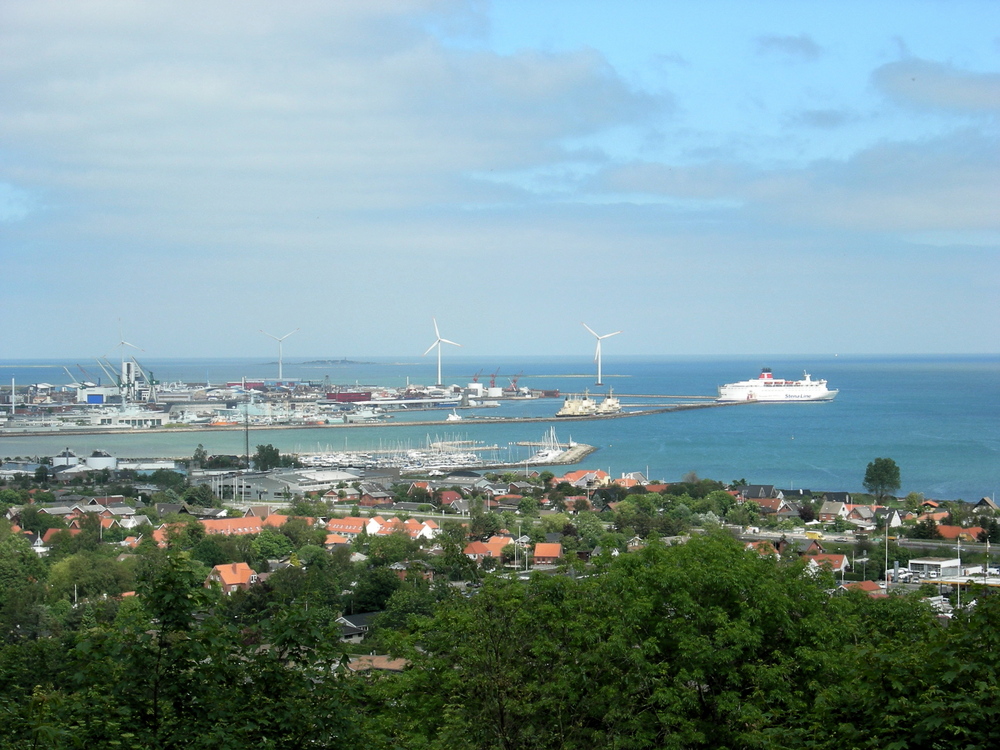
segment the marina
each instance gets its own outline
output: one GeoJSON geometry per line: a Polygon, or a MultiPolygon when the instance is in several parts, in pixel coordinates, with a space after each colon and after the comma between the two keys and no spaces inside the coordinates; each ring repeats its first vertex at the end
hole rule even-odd
{"type": "Polygon", "coordinates": [[[385,445],[366,451],[319,451],[299,455],[299,460],[307,467],[326,468],[398,469],[402,473],[429,473],[460,469],[498,470],[539,466],[572,465],[594,452],[596,447],[572,441],[562,443],[556,438],[555,428],[550,428],[539,441],[519,441],[507,446],[466,439],[442,438],[428,435],[421,446],[415,448],[408,442],[385,445]],[[532,449],[523,456],[514,455],[518,448],[532,449]]]}

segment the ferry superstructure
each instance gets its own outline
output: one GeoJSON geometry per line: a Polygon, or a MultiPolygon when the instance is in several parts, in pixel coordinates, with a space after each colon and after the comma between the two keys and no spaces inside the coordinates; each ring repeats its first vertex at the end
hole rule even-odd
{"type": "Polygon", "coordinates": [[[570,395],[565,398],[563,406],[556,414],[557,417],[568,417],[591,416],[596,412],[597,406],[597,402],[590,398],[589,392],[585,392],[583,397],[570,395]]]}
{"type": "Polygon", "coordinates": [[[555,414],[558,417],[606,416],[620,413],[622,411],[619,399],[613,396],[613,392],[609,390],[609,395],[599,402],[591,398],[588,390],[583,397],[569,395],[565,399],[562,408],[555,414]]]}
{"type": "Polygon", "coordinates": [[[722,385],[718,389],[718,402],[804,402],[833,400],[839,390],[827,388],[827,380],[812,380],[808,372],[804,373],[804,379],[795,381],[775,379],[770,368],[764,368],[757,379],[722,385]]]}

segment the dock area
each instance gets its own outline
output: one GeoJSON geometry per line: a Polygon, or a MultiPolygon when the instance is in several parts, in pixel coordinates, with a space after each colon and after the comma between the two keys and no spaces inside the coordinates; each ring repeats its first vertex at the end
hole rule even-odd
{"type": "MultiPolygon", "coordinates": [[[[119,434],[177,433],[228,432],[313,429],[326,430],[359,429],[406,427],[443,426],[455,427],[460,424],[463,428],[484,425],[531,423],[573,422],[630,418],[697,409],[738,406],[748,402],[718,402],[712,397],[696,397],[704,400],[688,403],[668,404],[608,414],[590,414],[575,416],[557,417],[553,415],[527,417],[491,417],[487,419],[464,419],[458,422],[446,419],[407,421],[390,419],[374,421],[316,424],[289,423],[285,424],[170,424],[154,427],[139,427],[121,428],[113,427],[95,428],[89,427],[56,429],[50,428],[36,430],[24,429],[5,431],[0,429],[0,439],[20,437],[27,435],[96,435],[119,434]]],[[[652,398],[668,398],[664,396],[648,396],[652,398]]]]}

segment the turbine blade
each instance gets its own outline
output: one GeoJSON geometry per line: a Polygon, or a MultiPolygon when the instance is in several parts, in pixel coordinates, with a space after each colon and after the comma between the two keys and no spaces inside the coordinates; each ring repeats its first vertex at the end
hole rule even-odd
{"type": "Polygon", "coordinates": [[[436,318],[432,317],[432,321],[434,326],[435,334],[436,338],[439,340],[441,339],[439,331],[438,325],[436,322],[436,318]]]}
{"type": "Polygon", "coordinates": [[[600,337],[598,334],[585,323],[582,323],[582,324],[586,330],[599,339],[600,337]]]}
{"type": "Polygon", "coordinates": [[[422,356],[425,356],[432,351],[435,347],[439,346],[441,339],[439,339],[433,343],[423,354],[422,356]]]}
{"type": "Polygon", "coordinates": [[[617,335],[623,332],[624,331],[617,331],[612,333],[611,333],[598,337],[601,339],[608,338],[612,336],[617,335]]]}
{"type": "Polygon", "coordinates": [[[440,342],[445,343],[456,346],[461,347],[462,345],[452,341],[445,339],[439,339],[440,342]]]}
{"type": "Polygon", "coordinates": [[[600,359],[601,351],[601,340],[602,339],[598,338],[596,349],[595,351],[594,360],[597,361],[600,359]]]}

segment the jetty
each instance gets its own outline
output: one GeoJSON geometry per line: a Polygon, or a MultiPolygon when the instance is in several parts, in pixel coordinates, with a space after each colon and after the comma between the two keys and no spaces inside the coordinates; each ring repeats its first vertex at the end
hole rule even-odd
{"type": "Polygon", "coordinates": [[[740,406],[750,402],[717,402],[713,399],[709,401],[663,405],[650,408],[607,414],[593,414],[563,417],[549,416],[525,417],[491,417],[487,419],[464,419],[459,422],[444,419],[411,421],[389,419],[367,422],[291,424],[170,424],[154,427],[111,428],[71,427],[37,429],[0,430],[0,439],[7,437],[22,437],[26,435],[78,435],[82,436],[116,434],[181,433],[228,432],[313,429],[330,430],[434,426],[454,426],[461,424],[463,428],[478,425],[588,421],[631,418],[688,410],[740,406]]]}

